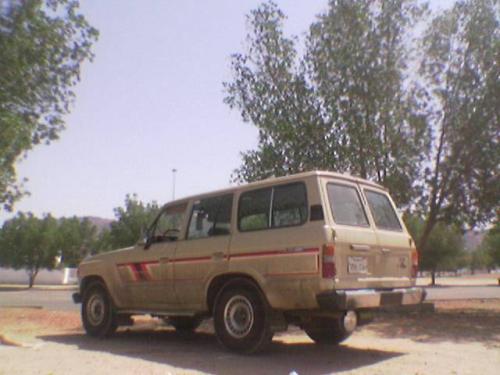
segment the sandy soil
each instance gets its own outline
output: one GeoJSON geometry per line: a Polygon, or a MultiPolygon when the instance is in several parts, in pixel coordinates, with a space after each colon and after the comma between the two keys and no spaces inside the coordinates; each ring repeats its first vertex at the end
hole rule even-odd
{"type": "Polygon", "coordinates": [[[436,313],[382,314],[372,324],[360,328],[344,344],[337,347],[322,347],[314,345],[301,331],[294,329],[276,336],[271,347],[264,353],[252,356],[238,356],[224,350],[217,343],[210,324],[206,324],[194,335],[180,336],[156,319],[140,318],[132,329],[122,329],[112,338],[104,340],[91,339],[83,334],[78,314],[70,312],[52,312],[39,309],[0,309],[0,374],[158,374],[181,373],[260,374],[315,374],[336,373],[359,374],[497,374],[500,367],[500,300],[436,302],[436,313]]]}

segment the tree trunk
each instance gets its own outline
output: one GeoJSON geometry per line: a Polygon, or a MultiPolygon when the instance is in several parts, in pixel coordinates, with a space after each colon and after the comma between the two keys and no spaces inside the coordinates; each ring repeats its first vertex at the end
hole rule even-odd
{"type": "Polygon", "coordinates": [[[29,288],[32,288],[34,284],[35,277],[34,275],[30,273],[29,276],[29,288]]]}
{"type": "Polygon", "coordinates": [[[427,242],[433,229],[437,222],[435,213],[431,211],[428,216],[426,220],[424,230],[417,244],[420,251],[425,251],[427,242]]]}
{"type": "Polygon", "coordinates": [[[434,286],[436,285],[435,281],[436,277],[436,270],[434,269],[432,269],[431,274],[431,285],[434,286]]]}
{"type": "Polygon", "coordinates": [[[28,273],[29,279],[29,288],[32,288],[34,285],[35,279],[38,273],[38,269],[34,270],[32,270],[28,273]]]}

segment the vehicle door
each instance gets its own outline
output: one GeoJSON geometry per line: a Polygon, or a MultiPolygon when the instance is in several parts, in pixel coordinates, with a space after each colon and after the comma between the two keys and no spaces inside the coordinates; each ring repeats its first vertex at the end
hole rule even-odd
{"type": "Polygon", "coordinates": [[[117,265],[120,276],[130,293],[131,309],[164,309],[175,304],[175,298],[173,278],[173,260],[179,234],[181,230],[187,204],[183,203],[163,208],[148,231],[145,244],[136,246],[127,258],[121,261],[117,265]]]}
{"type": "Polygon", "coordinates": [[[298,292],[292,285],[303,286],[302,281],[308,278],[317,278],[319,274],[319,253],[320,249],[318,245],[322,237],[322,228],[313,222],[308,221],[308,199],[306,182],[302,181],[281,184],[243,191],[239,197],[237,231],[234,235],[231,245],[230,263],[231,271],[248,273],[257,277],[266,279],[267,286],[273,285],[281,296],[296,298],[298,292]]]}
{"type": "Polygon", "coordinates": [[[373,277],[379,273],[377,258],[380,252],[375,231],[368,218],[362,196],[358,186],[355,182],[344,180],[325,180],[324,187],[329,202],[331,219],[334,225],[335,239],[336,289],[351,289],[372,287],[373,277]]]}
{"type": "Polygon", "coordinates": [[[227,253],[230,242],[231,217],[233,201],[233,194],[225,194],[198,199],[192,202],[185,240],[179,243],[175,254],[174,265],[175,290],[179,306],[185,309],[190,308],[199,309],[205,305],[205,299],[206,285],[213,275],[221,273],[227,269],[227,253]]]}
{"type": "Polygon", "coordinates": [[[385,282],[391,282],[391,286],[409,286],[412,270],[412,261],[411,257],[412,247],[412,241],[397,213],[393,201],[387,192],[383,190],[370,187],[363,187],[363,191],[374,223],[376,228],[377,239],[379,246],[378,276],[382,277],[385,282]]]}

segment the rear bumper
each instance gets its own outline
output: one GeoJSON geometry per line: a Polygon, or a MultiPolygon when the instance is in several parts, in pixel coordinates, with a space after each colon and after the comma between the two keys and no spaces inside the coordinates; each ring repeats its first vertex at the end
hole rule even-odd
{"type": "Polygon", "coordinates": [[[411,288],[400,288],[389,290],[362,289],[358,290],[339,290],[331,291],[317,295],[317,301],[321,309],[332,310],[349,310],[398,306],[415,305],[421,304],[425,298],[426,294],[425,289],[413,287],[411,288]]]}

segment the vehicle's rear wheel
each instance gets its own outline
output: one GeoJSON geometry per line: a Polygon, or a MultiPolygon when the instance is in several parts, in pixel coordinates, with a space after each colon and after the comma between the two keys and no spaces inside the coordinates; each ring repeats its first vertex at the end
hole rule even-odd
{"type": "Polygon", "coordinates": [[[318,318],[314,320],[314,322],[304,327],[306,333],[315,343],[325,345],[336,345],[347,339],[355,328],[347,329],[344,323],[344,316],[337,318],[318,318]]]}
{"type": "Polygon", "coordinates": [[[242,353],[253,353],[262,350],[265,346],[271,342],[273,334],[270,329],[268,319],[266,312],[266,305],[258,293],[250,288],[240,287],[235,286],[223,291],[217,298],[215,302],[214,313],[214,324],[217,337],[220,342],[227,348],[234,351],[242,353]]]}
{"type": "Polygon", "coordinates": [[[117,325],[116,318],[112,306],[111,299],[103,284],[99,282],[91,283],[84,291],[83,294],[81,314],[84,328],[88,335],[96,337],[108,337],[116,331],[117,325]]]}
{"type": "Polygon", "coordinates": [[[177,317],[169,317],[168,319],[168,323],[173,326],[176,330],[176,331],[185,333],[194,331],[198,328],[201,323],[201,319],[192,317],[179,316],[177,317]]]}

